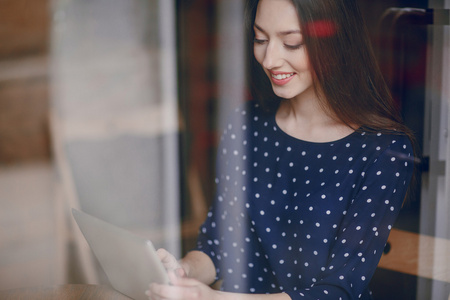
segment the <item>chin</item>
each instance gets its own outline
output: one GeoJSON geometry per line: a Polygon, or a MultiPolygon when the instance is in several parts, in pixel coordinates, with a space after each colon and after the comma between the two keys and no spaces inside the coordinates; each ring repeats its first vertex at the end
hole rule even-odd
{"type": "Polygon", "coordinates": [[[281,90],[277,87],[272,86],[273,91],[275,95],[281,98],[286,99],[291,99],[295,97],[298,93],[294,93],[291,91],[279,91],[281,90]]]}

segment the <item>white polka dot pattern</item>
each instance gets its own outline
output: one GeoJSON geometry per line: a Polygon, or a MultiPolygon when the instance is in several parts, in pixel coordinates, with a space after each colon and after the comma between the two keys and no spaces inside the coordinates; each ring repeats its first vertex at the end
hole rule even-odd
{"type": "Polygon", "coordinates": [[[407,136],[376,133],[356,132],[342,139],[328,143],[314,143],[296,139],[283,132],[277,125],[273,114],[266,114],[253,102],[237,110],[232,120],[223,133],[218,153],[217,176],[217,197],[199,234],[197,249],[209,255],[215,264],[218,278],[223,279],[222,290],[250,293],[269,293],[286,292],[293,299],[369,299],[368,283],[377,265],[391,228],[400,210],[413,170],[412,148],[407,136]]]}

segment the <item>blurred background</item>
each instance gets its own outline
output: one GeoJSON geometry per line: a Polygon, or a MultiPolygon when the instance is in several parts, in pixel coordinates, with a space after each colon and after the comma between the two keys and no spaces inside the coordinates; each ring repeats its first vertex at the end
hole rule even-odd
{"type": "MultiPolygon", "coordinates": [[[[75,207],[153,240],[157,247],[165,247],[180,257],[194,245],[198,227],[204,219],[214,193],[215,152],[219,134],[229,111],[248,98],[246,66],[248,46],[244,37],[244,0],[0,0],[0,290],[71,283],[108,283],[71,217],[70,208],[75,207]]],[[[381,68],[407,124],[416,134],[421,159],[414,192],[400,214],[372,283],[374,299],[450,299],[450,168],[445,167],[450,158],[449,131],[450,57],[449,0],[359,0],[381,68]]]]}

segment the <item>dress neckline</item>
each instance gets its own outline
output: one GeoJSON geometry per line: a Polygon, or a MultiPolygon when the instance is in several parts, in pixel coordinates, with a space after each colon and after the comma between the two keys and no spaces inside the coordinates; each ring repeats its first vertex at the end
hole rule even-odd
{"type": "Polygon", "coordinates": [[[335,140],[322,142],[318,142],[305,140],[298,138],[295,137],[287,133],[282,129],[281,128],[276,121],[276,113],[273,113],[271,117],[271,121],[273,124],[275,130],[280,132],[283,136],[287,137],[287,138],[300,143],[315,145],[330,145],[342,142],[344,142],[349,139],[353,138],[355,136],[359,135],[363,135],[366,133],[362,132],[362,134],[359,129],[358,129],[343,137],[335,140]]]}

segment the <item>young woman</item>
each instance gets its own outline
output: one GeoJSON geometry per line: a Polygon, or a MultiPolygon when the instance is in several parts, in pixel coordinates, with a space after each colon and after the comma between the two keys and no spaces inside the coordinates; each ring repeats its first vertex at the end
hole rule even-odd
{"type": "Polygon", "coordinates": [[[383,251],[389,233],[402,205],[413,171],[413,152],[408,131],[401,123],[373,56],[360,13],[354,0],[255,0],[249,2],[248,13],[252,35],[255,66],[251,73],[256,87],[255,100],[236,110],[223,134],[219,148],[217,174],[217,196],[199,235],[197,248],[179,261],[164,250],[158,250],[162,260],[171,274],[172,285],[152,284],[147,292],[151,299],[370,299],[368,285],[383,251]],[[221,279],[221,291],[210,289],[209,284],[221,279]],[[258,72],[265,72],[264,79],[258,79],[258,72]]]}

